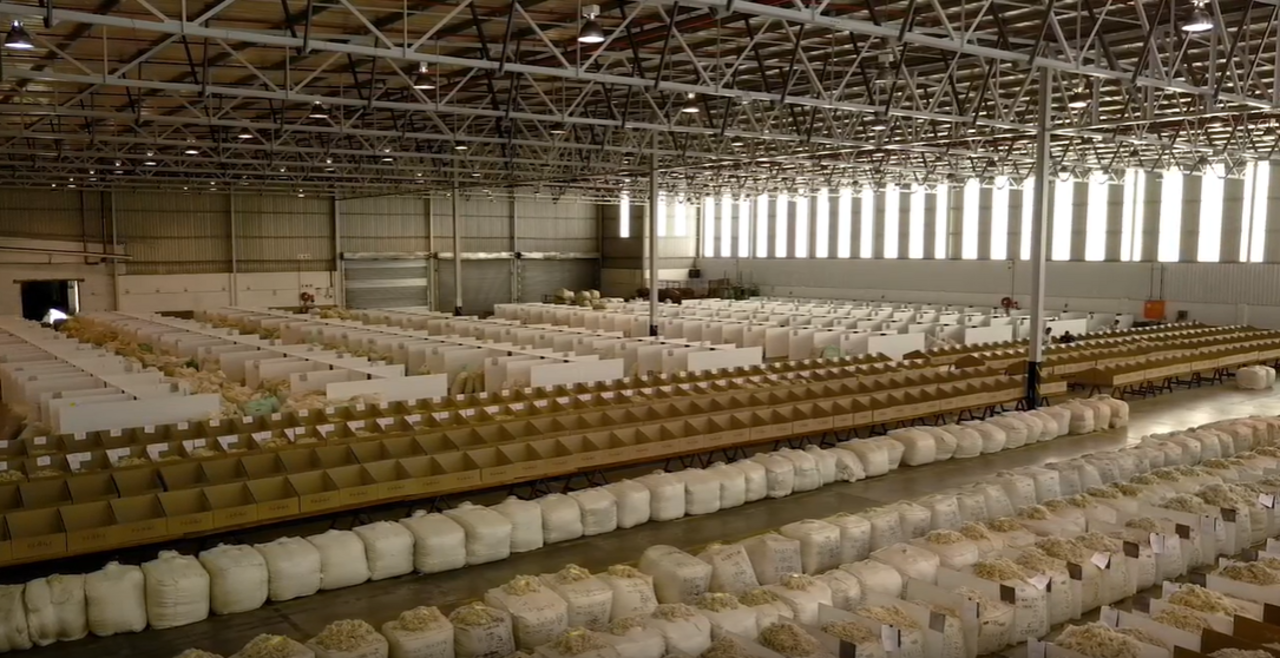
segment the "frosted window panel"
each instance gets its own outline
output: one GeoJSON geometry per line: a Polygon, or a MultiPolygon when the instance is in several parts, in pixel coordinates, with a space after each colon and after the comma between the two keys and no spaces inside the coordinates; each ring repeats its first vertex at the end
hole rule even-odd
{"type": "Polygon", "coordinates": [[[1201,177],[1201,200],[1199,220],[1199,231],[1197,247],[1197,262],[1218,262],[1221,257],[1222,223],[1222,210],[1224,191],[1225,168],[1218,163],[1208,168],[1201,177]]]}
{"type": "Polygon", "coordinates": [[[1162,174],[1160,207],[1157,242],[1157,260],[1161,262],[1175,262],[1179,261],[1182,204],[1183,200],[1183,174],[1177,170],[1167,170],[1162,174]]]}
{"type": "Polygon", "coordinates": [[[665,195],[659,195],[659,199],[657,207],[657,231],[656,235],[659,237],[666,237],[667,233],[668,210],[669,200],[665,195]]]}
{"type": "Polygon", "coordinates": [[[1020,260],[1030,260],[1032,251],[1032,227],[1035,205],[1035,181],[1032,176],[1024,180],[1020,224],[1020,233],[1019,256],[1020,260]]]}
{"type": "Polygon", "coordinates": [[[1133,242],[1134,238],[1133,225],[1135,205],[1135,188],[1137,171],[1129,168],[1125,173],[1122,188],[1121,230],[1120,241],[1120,260],[1125,262],[1133,260],[1133,242]]]}
{"type": "Polygon", "coordinates": [[[884,221],[884,259],[896,259],[899,255],[900,194],[899,185],[890,183],[885,188],[884,221]]]}
{"type": "Polygon", "coordinates": [[[630,238],[631,234],[630,199],[628,195],[624,194],[620,197],[619,215],[618,236],[621,238],[630,238]]]}
{"type": "Polygon", "coordinates": [[[994,181],[994,186],[992,192],[992,213],[990,247],[990,260],[1008,260],[1009,224],[1008,220],[1009,210],[1009,193],[1011,183],[1007,176],[997,176],[994,181]]]}
{"type": "Polygon", "coordinates": [[[687,205],[684,200],[680,200],[675,205],[673,211],[674,218],[673,227],[673,234],[677,237],[688,237],[687,210],[687,205]]]}
{"type": "Polygon", "coordinates": [[[810,219],[810,199],[805,193],[795,197],[795,249],[794,258],[808,258],[810,219]]]}
{"type": "Polygon", "coordinates": [[[1109,186],[1107,175],[1097,172],[1090,178],[1087,195],[1087,208],[1085,234],[1085,261],[1104,261],[1106,256],[1106,231],[1107,223],[1109,186]]]}
{"type": "Polygon", "coordinates": [[[750,249],[750,242],[751,202],[747,197],[741,197],[738,202],[738,213],[737,256],[740,258],[747,258],[751,256],[750,249]]]}
{"type": "Polygon", "coordinates": [[[978,258],[979,250],[980,183],[975,179],[968,179],[963,187],[962,210],[961,258],[965,260],[974,260],[978,258]]]}
{"type": "Polygon", "coordinates": [[[775,206],[775,224],[774,229],[775,233],[774,258],[785,258],[788,254],[789,208],[789,196],[783,192],[776,197],[775,206]]]}
{"type": "Polygon", "coordinates": [[[829,240],[831,225],[829,190],[821,188],[815,198],[814,221],[814,258],[828,258],[830,254],[829,240]]]}
{"type": "Polygon", "coordinates": [[[720,237],[720,256],[728,258],[733,256],[732,231],[733,233],[733,201],[727,194],[721,198],[720,209],[721,217],[720,228],[721,232],[720,237]]]}
{"type": "Polygon", "coordinates": [[[852,223],[853,201],[853,190],[849,188],[842,188],[839,192],[839,196],[837,204],[837,238],[836,257],[844,259],[851,258],[853,233],[852,223]]]}
{"type": "Polygon", "coordinates": [[[1074,181],[1057,179],[1054,184],[1052,224],[1052,241],[1050,258],[1055,261],[1066,261],[1071,259],[1071,238],[1073,219],[1074,181]]]}
{"type": "Polygon", "coordinates": [[[755,241],[755,257],[762,258],[768,257],[769,237],[769,198],[767,194],[761,194],[756,198],[755,229],[756,236],[755,241]]]}
{"type": "Polygon", "coordinates": [[[908,258],[921,260],[924,256],[925,232],[925,204],[926,194],[922,185],[913,184],[910,197],[908,236],[908,258]]]}
{"type": "Polygon", "coordinates": [[[702,224],[704,231],[702,238],[702,255],[709,258],[715,256],[715,249],[716,245],[715,236],[715,206],[714,199],[710,197],[705,197],[702,204],[702,224]]]}
{"type": "Polygon", "coordinates": [[[868,187],[864,187],[860,193],[860,243],[859,258],[871,259],[874,254],[875,224],[875,191],[868,187]]]}
{"type": "Polygon", "coordinates": [[[1246,167],[1239,254],[1240,262],[1260,263],[1264,261],[1265,234],[1267,226],[1267,208],[1269,188],[1269,162],[1252,162],[1246,167]]]}
{"type": "Polygon", "coordinates": [[[934,254],[934,259],[945,259],[949,257],[948,251],[949,211],[950,201],[948,184],[939,184],[936,191],[935,219],[934,254]]]}

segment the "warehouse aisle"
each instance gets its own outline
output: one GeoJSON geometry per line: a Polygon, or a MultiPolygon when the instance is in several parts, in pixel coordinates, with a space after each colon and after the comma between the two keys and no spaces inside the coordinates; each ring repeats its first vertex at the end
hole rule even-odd
{"type": "Polygon", "coordinates": [[[851,484],[839,484],[780,500],[762,501],[719,514],[645,526],[565,543],[493,564],[430,576],[410,576],[327,593],[176,629],[54,645],[24,654],[36,658],[171,658],[191,646],[229,656],[260,633],[284,634],[303,641],[320,631],[329,621],[359,617],[378,627],[407,609],[421,605],[437,605],[447,610],[511,579],[514,575],[548,573],[572,562],[596,572],[616,563],[634,561],[651,544],[669,544],[688,549],[716,540],[734,540],[801,519],[823,517],[843,511],[856,512],[869,507],[917,497],[975,481],[1001,470],[1065,459],[1092,452],[1115,449],[1148,434],[1177,430],[1218,419],[1280,412],[1280,397],[1268,392],[1238,391],[1231,384],[1131,402],[1131,423],[1128,428],[1062,439],[996,455],[901,470],[884,477],[851,484]]]}

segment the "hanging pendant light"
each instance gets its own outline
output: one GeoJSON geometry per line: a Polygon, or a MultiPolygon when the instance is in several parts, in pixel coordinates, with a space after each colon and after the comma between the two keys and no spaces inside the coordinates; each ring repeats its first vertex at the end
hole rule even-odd
{"type": "Polygon", "coordinates": [[[7,34],[4,41],[4,47],[9,49],[18,50],[29,50],[34,49],[34,45],[30,36],[21,21],[13,20],[10,30],[7,34]]]}
{"type": "Polygon", "coordinates": [[[606,38],[602,27],[595,19],[600,13],[598,5],[590,5],[585,8],[583,15],[586,19],[581,26],[577,39],[578,42],[588,44],[598,44],[604,42],[606,38]]]}
{"type": "Polygon", "coordinates": [[[1090,94],[1082,87],[1071,94],[1068,100],[1067,107],[1074,109],[1082,109],[1088,107],[1092,101],[1090,94]]]}
{"type": "Polygon", "coordinates": [[[1191,34],[1203,33],[1212,30],[1214,26],[1214,22],[1211,16],[1204,8],[1204,4],[1203,0],[1198,0],[1193,9],[1181,26],[1181,31],[1191,34]]]}
{"type": "Polygon", "coordinates": [[[419,66],[414,76],[412,83],[412,88],[419,90],[430,90],[436,88],[431,80],[426,64],[422,62],[419,66]]]}
{"type": "Polygon", "coordinates": [[[689,93],[680,110],[682,113],[693,114],[699,113],[701,109],[697,103],[695,93],[689,93]]]}
{"type": "Polygon", "coordinates": [[[326,119],[330,117],[330,112],[328,108],[320,102],[316,100],[313,104],[308,114],[308,118],[315,119],[326,119]]]}

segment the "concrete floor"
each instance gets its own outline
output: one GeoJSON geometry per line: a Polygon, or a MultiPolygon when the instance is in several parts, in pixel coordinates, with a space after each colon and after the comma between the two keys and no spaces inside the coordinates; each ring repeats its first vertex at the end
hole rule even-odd
{"type": "Polygon", "coordinates": [[[597,572],[611,565],[637,560],[646,547],[660,543],[688,549],[716,540],[735,540],[805,518],[817,518],[917,497],[973,482],[997,471],[1076,457],[1083,454],[1120,448],[1148,434],[1178,430],[1219,419],[1280,412],[1280,397],[1270,392],[1238,391],[1231,383],[1132,401],[1130,427],[1076,437],[1068,437],[1005,453],[902,470],[872,480],[834,485],[785,499],[762,501],[710,516],[686,518],[675,522],[650,524],[597,537],[567,542],[493,564],[429,576],[412,575],[264,607],[254,612],[217,618],[184,628],[53,645],[24,654],[34,658],[171,658],[191,646],[230,656],[259,633],[284,634],[303,641],[319,632],[328,622],[349,618],[363,619],[377,627],[407,609],[421,605],[435,605],[447,610],[511,579],[514,575],[548,573],[572,562],[597,572]]]}

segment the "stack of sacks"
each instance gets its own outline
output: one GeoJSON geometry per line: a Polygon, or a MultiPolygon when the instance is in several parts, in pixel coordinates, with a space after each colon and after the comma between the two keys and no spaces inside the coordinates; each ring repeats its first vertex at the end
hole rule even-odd
{"type": "Polygon", "coordinates": [[[1239,369],[1236,373],[1236,382],[1238,387],[1245,390],[1261,390],[1270,388],[1274,385],[1275,377],[1275,371],[1271,368],[1264,366],[1247,366],[1239,369]]]}

